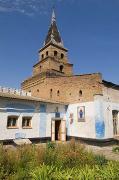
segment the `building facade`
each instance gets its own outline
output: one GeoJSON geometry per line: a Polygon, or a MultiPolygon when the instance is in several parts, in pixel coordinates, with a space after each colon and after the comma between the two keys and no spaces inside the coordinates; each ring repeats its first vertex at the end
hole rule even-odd
{"type": "Polygon", "coordinates": [[[119,136],[119,85],[103,80],[101,73],[86,74],[78,75],[73,75],[73,64],[70,64],[68,58],[68,50],[64,47],[62,39],[58,30],[54,10],[53,12],[50,27],[43,46],[39,51],[39,60],[33,67],[33,71],[32,76],[23,81],[21,85],[21,91],[0,88],[0,115],[1,119],[0,136],[0,140],[13,140],[17,138],[27,138],[31,140],[50,140],[54,141],[57,140],[64,141],[73,137],[77,139],[97,140],[102,141],[114,139],[114,138],[119,136]]]}

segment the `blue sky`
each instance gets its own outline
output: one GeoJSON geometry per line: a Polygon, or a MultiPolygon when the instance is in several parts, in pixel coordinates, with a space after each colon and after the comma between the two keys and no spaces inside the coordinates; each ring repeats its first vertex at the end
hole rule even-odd
{"type": "Polygon", "coordinates": [[[69,49],[69,57],[70,63],[74,63],[74,73],[77,74],[99,72],[103,73],[103,79],[119,84],[119,0],[0,0],[0,78],[0,86],[3,86],[19,88],[21,82],[32,74],[32,67],[38,60],[38,51],[42,46],[49,27],[52,6],[55,5],[57,20],[57,22],[65,47],[69,49]]]}

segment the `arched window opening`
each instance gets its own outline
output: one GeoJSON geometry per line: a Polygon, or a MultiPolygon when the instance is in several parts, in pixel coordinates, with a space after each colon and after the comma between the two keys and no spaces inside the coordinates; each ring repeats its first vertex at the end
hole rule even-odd
{"type": "Polygon", "coordinates": [[[54,90],[50,89],[50,98],[52,98],[53,91],[54,90]]]}
{"type": "Polygon", "coordinates": [[[79,97],[83,96],[82,95],[82,90],[80,90],[79,93],[79,97]]]}
{"type": "Polygon", "coordinates": [[[54,56],[57,56],[58,52],[56,51],[54,51],[54,56]]]}
{"type": "Polygon", "coordinates": [[[62,52],[61,54],[61,59],[65,58],[64,57],[64,54],[62,52]]]}
{"type": "Polygon", "coordinates": [[[60,114],[59,109],[57,106],[55,112],[55,117],[58,118],[60,118],[60,114]]]}
{"type": "Polygon", "coordinates": [[[42,54],[41,58],[42,56],[42,60],[44,58],[44,54],[42,54]]]}
{"type": "Polygon", "coordinates": [[[57,106],[55,112],[59,112],[59,108],[57,106]]]}
{"type": "Polygon", "coordinates": [[[40,72],[42,68],[42,67],[41,65],[40,68],[40,72]]]}
{"type": "Polygon", "coordinates": [[[59,69],[60,67],[60,72],[63,72],[63,67],[64,69],[63,65],[60,65],[59,69]]]}
{"type": "Polygon", "coordinates": [[[39,89],[37,89],[37,92],[39,92],[39,89]]]}
{"type": "Polygon", "coordinates": [[[57,94],[57,96],[60,96],[60,91],[58,89],[57,94]]]}
{"type": "Polygon", "coordinates": [[[46,56],[48,56],[48,51],[46,51],[46,56]]]}

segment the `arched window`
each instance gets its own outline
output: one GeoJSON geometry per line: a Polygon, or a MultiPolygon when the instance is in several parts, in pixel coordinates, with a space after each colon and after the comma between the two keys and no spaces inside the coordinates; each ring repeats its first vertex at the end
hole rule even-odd
{"type": "Polygon", "coordinates": [[[64,57],[64,54],[62,52],[61,54],[61,59],[65,58],[64,57]]]}
{"type": "Polygon", "coordinates": [[[53,91],[54,90],[50,89],[50,98],[52,98],[53,91]]]}
{"type": "Polygon", "coordinates": [[[57,56],[58,52],[56,51],[54,51],[54,56],[57,56]]]}
{"type": "Polygon", "coordinates": [[[83,96],[82,95],[82,90],[80,90],[79,93],[79,97],[83,96]]]}
{"type": "Polygon", "coordinates": [[[37,89],[37,92],[39,92],[39,89],[37,89]]]}
{"type": "Polygon", "coordinates": [[[60,96],[60,91],[58,89],[57,94],[57,96],[60,96]]]}
{"type": "Polygon", "coordinates": [[[60,65],[59,69],[61,73],[62,71],[63,73],[63,67],[64,69],[63,65],[60,65]]]}
{"type": "Polygon", "coordinates": [[[46,51],[46,56],[48,56],[48,51],[46,51]]]}
{"type": "Polygon", "coordinates": [[[41,65],[40,68],[40,72],[42,68],[42,67],[41,65]]]}
{"type": "Polygon", "coordinates": [[[42,54],[41,58],[42,56],[42,60],[44,58],[44,54],[42,54]]]}

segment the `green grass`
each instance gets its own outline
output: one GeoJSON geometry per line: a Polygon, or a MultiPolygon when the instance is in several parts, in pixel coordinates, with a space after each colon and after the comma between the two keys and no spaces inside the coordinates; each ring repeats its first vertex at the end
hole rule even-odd
{"type": "Polygon", "coordinates": [[[113,161],[109,161],[103,156],[99,155],[95,155],[91,152],[86,151],[84,146],[79,143],[75,143],[75,141],[71,141],[70,143],[66,144],[57,144],[48,142],[46,146],[47,147],[31,145],[27,145],[22,147],[18,147],[17,149],[5,149],[1,144],[0,149],[0,180],[4,179],[7,180],[23,180],[27,179],[36,180],[119,180],[119,162],[113,161]]]}

